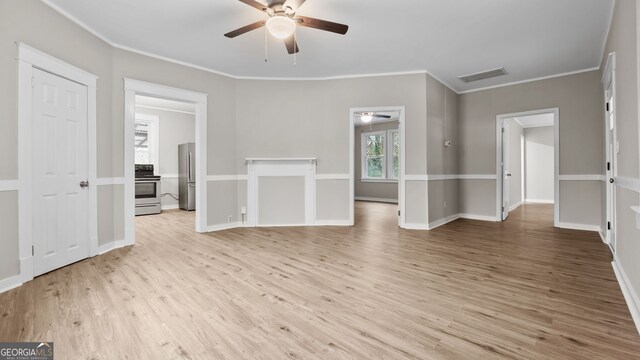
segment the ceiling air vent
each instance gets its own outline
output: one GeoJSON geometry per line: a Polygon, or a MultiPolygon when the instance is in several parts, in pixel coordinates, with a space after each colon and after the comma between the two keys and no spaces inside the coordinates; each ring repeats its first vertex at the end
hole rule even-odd
{"type": "Polygon", "coordinates": [[[458,77],[461,80],[466,83],[497,77],[507,75],[506,69],[502,68],[494,69],[477,73],[470,74],[458,77]]]}

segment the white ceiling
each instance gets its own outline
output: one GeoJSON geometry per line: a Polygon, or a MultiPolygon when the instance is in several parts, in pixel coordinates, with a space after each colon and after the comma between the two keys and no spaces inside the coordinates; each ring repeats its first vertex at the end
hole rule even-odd
{"type": "Polygon", "coordinates": [[[191,114],[195,114],[195,104],[164,99],[137,95],[135,99],[136,105],[145,108],[173,111],[178,112],[191,114]]]}
{"type": "Polygon", "coordinates": [[[549,113],[547,114],[542,114],[536,115],[524,116],[513,118],[518,124],[524,128],[529,128],[550,126],[554,125],[554,113],[549,113]]]}
{"type": "Polygon", "coordinates": [[[381,115],[386,115],[392,117],[388,119],[382,118],[373,118],[370,122],[366,123],[362,121],[361,117],[361,113],[355,113],[354,122],[356,126],[359,126],[371,124],[385,123],[387,122],[398,121],[400,116],[400,112],[396,111],[379,111],[374,114],[381,115]]]}
{"type": "Polygon", "coordinates": [[[237,77],[290,78],[320,78],[372,74],[427,71],[459,92],[595,68],[599,66],[611,18],[614,0],[380,0],[355,1],[335,0],[309,0],[299,9],[299,14],[347,24],[351,27],[347,35],[343,36],[308,28],[299,28],[298,39],[301,51],[297,57],[297,65],[293,65],[293,57],[287,54],[282,43],[269,37],[269,62],[264,61],[264,30],[257,30],[233,39],[224,38],[223,33],[267,17],[263,13],[236,0],[43,0],[115,45],[188,63],[237,77]],[[504,66],[508,76],[464,84],[456,77],[504,66]]]}

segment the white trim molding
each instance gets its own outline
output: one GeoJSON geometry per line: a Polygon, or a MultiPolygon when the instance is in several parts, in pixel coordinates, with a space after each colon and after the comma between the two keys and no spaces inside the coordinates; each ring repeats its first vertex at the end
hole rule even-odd
{"type": "Polygon", "coordinates": [[[429,181],[429,176],[427,175],[405,175],[404,180],[405,181],[429,181]]]}
{"type": "Polygon", "coordinates": [[[606,181],[606,176],[602,174],[579,174],[581,175],[575,174],[577,175],[559,175],[559,181],[602,181],[602,182],[606,181]]]}
{"type": "Polygon", "coordinates": [[[0,180],[0,192],[14,191],[18,191],[19,189],[20,183],[19,185],[19,180],[0,180]]]}
{"type": "Polygon", "coordinates": [[[510,212],[513,211],[524,204],[522,203],[524,202],[520,201],[519,202],[512,204],[509,209],[510,212]]]}
{"type": "Polygon", "coordinates": [[[554,200],[546,199],[525,199],[524,202],[526,204],[554,204],[554,200]]]}
{"type": "Polygon", "coordinates": [[[295,176],[304,177],[305,183],[305,196],[304,200],[305,212],[305,224],[292,224],[289,226],[309,226],[315,224],[316,208],[316,159],[312,158],[281,158],[283,159],[269,158],[262,159],[254,158],[246,159],[248,166],[247,197],[247,226],[255,227],[259,226],[263,227],[268,225],[264,224],[260,224],[259,203],[259,183],[261,177],[280,177],[295,176]]]}
{"type": "Polygon", "coordinates": [[[447,224],[456,220],[460,219],[460,214],[455,214],[429,223],[429,230],[432,230],[439,227],[447,224]]]}
{"type": "Polygon", "coordinates": [[[207,117],[208,95],[188,90],[152,83],[132,79],[124,78],[124,165],[125,189],[124,194],[125,218],[124,222],[125,228],[125,242],[130,245],[135,244],[135,203],[134,164],[134,126],[136,115],[136,95],[156,96],[167,99],[191,103],[195,104],[196,164],[196,185],[198,189],[196,199],[196,212],[195,231],[202,233],[208,231],[207,218],[207,163],[207,117]]]}
{"type": "Polygon", "coordinates": [[[619,187],[624,188],[635,192],[640,193],[640,179],[625,177],[614,177],[614,182],[618,188],[619,187]]]}
{"type": "Polygon", "coordinates": [[[96,183],[97,186],[121,185],[125,185],[126,179],[123,177],[119,177],[115,178],[97,178],[96,183]]]}
{"type": "Polygon", "coordinates": [[[637,330],[640,335],[640,299],[637,292],[636,292],[623,269],[620,265],[620,262],[614,254],[614,261],[612,261],[612,266],[617,280],[621,289],[626,302],[631,314],[637,330]]]}
{"type": "Polygon", "coordinates": [[[602,230],[600,226],[598,225],[580,224],[576,223],[558,222],[555,226],[555,227],[565,229],[575,230],[588,231],[596,232],[600,233],[602,230]]]}
{"type": "Polygon", "coordinates": [[[355,199],[357,201],[373,202],[390,203],[396,204],[399,203],[397,199],[380,198],[372,197],[362,197],[356,196],[355,199]]]}
{"type": "Polygon", "coordinates": [[[206,178],[207,181],[215,182],[216,181],[244,181],[248,180],[248,176],[246,175],[208,175],[206,178]]]}
{"type": "Polygon", "coordinates": [[[484,215],[470,214],[466,213],[468,214],[459,214],[459,217],[463,219],[492,222],[498,222],[498,218],[491,216],[484,215]]]}
{"type": "Polygon", "coordinates": [[[240,222],[233,222],[231,223],[220,224],[214,225],[209,225],[207,228],[207,232],[214,232],[226,230],[230,230],[231,229],[245,227],[245,225],[240,222]]]}
{"type": "MultiPolygon", "coordinates": [[[[19,208],[18,213],[20,273],[17,279],[20,284],[33,279],[34,265],[32,253],[33,239],[32,195],[33,189],[32,174],[33,154],[32,150],[33,102],[33,92],[32,83],[34,68],[41,69],[50,73],[73,81],[87,87],[87,98],[88,180],[90,184],[96,184],[97,174],[97,83],[98,77],[88,72],[38,50],[23,43],[16,43],[18,50],[18,178],[18,196],[19,208]]],[[[91,185],[88,189],[88,240],[89,256],[94,256],[98,254],[97,187],[91,185]]]]}

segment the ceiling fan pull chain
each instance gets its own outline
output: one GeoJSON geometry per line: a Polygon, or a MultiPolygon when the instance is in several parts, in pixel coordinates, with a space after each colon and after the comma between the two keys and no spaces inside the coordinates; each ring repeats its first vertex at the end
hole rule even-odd
{"type": "Polygon", "coordinates": [[[294,66],[297,65],[297,54],[298,50],[297,39],[297,28],[294,28],[293,36],[294,42],[294,66]]]}

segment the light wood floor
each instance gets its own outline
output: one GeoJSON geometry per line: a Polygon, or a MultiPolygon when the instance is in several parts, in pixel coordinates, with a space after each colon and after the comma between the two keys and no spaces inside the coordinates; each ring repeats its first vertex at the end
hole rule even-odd
{"type": "Polygon", "coordinates": [[[0,296],[0,341],[55,341],[56,359],[528,359],[639,359],[640,340],[612,271],[610,254],[595,233],[553,229],[551,206],[527,206],[514,211],[508,221],[502,224],[461,220],[430,232],[398,230],[393,204],[358,203],[356,227],[239,229],[203,235],[193,233],[193,213],[174,211],[158,216],[138,217],[138,245],[86,260],[42,276],[0,296]]]}

